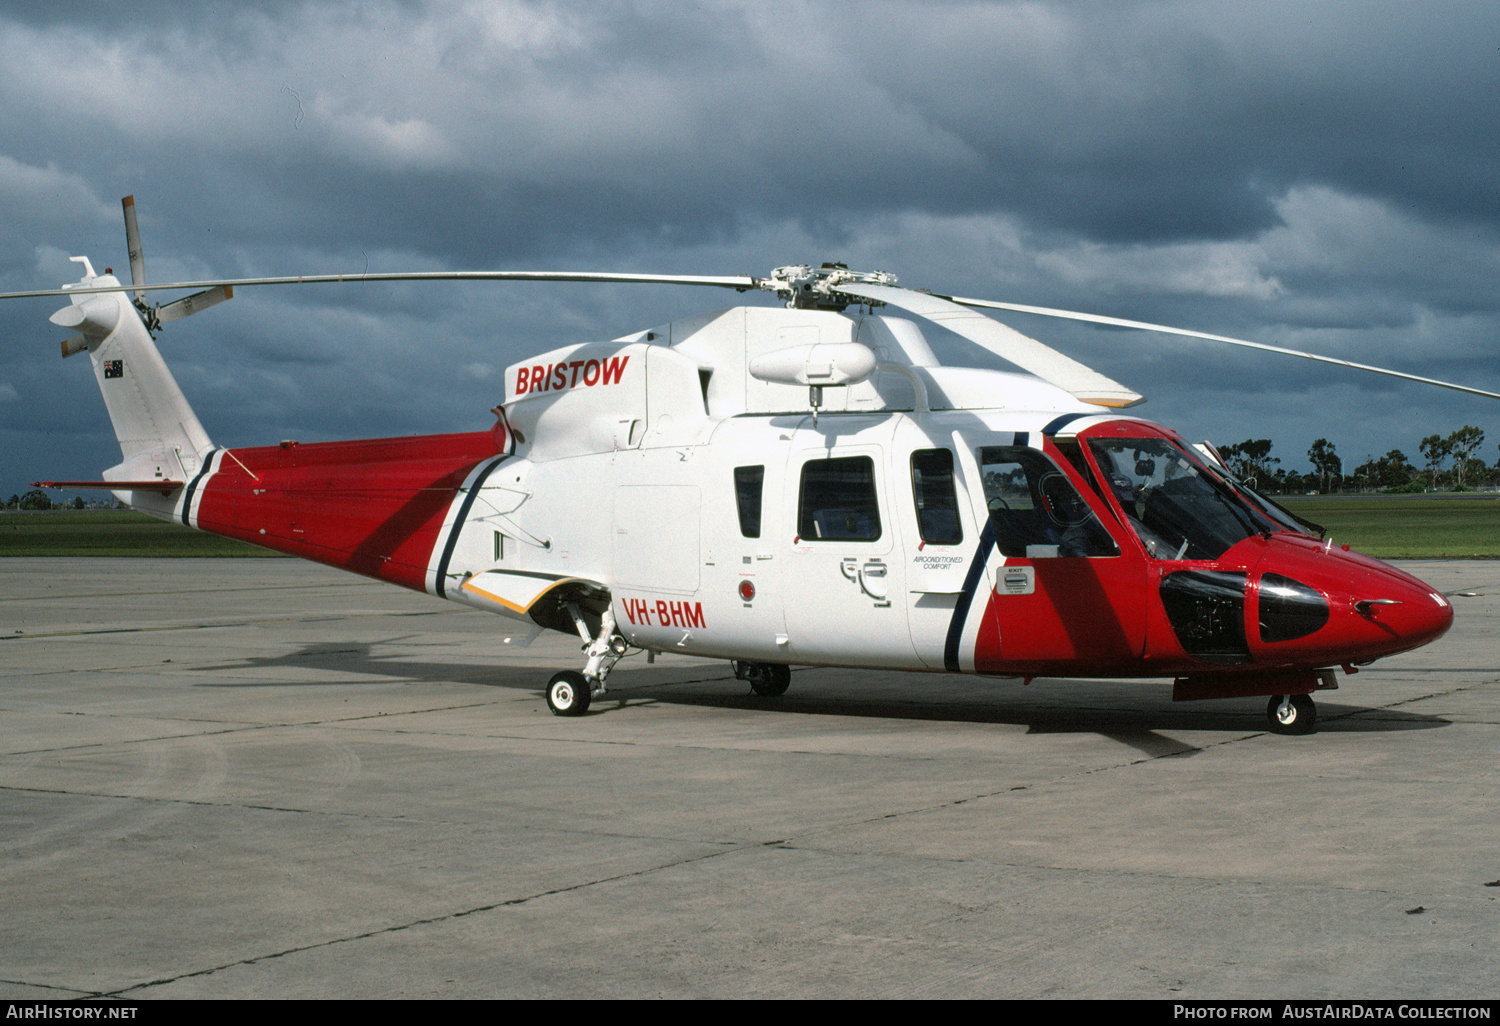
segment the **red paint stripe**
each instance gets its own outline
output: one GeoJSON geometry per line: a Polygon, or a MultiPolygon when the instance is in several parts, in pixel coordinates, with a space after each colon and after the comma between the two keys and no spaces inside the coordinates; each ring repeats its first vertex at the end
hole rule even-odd
{"type": "Polygon", "coordinates": [[[427,569],[449,506],[467,475],[479,462],[496,455],[496,438],[490,431],[470,433],[232,449],[223,456],[218,472],[207,482],[197,513],[198,528],[423,591],[427,569]]]}

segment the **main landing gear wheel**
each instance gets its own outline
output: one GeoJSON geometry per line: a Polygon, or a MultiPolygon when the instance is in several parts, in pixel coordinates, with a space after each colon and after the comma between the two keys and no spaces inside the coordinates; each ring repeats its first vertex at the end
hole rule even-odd
{"type": "Polygon", "coordinates": [[[766,697],[773,697],[781,695],[787,691],[790,681],[790,669],[787,665],[752,662],[733,661],[733,666],[736,677],[749,682],[755,694],[766,697]]]}
{"type": "Polygon", "coordinates": [[[562,671],[552,677],[546,690],[546,702],[554,715],[565,716],[581,716],[587,711],[592,696],[590,683],[584,675],[575,671],[562,671]]]}
{"type": "Polygon", "coordinates": [[[1311,697],[1307,693],[1287,696],[1271,696],[1267,708],[1267,715],[1272,732],[1290,735],[1304,735],[1314,732],[1316,721],[1316,707],[1311,697]]]}

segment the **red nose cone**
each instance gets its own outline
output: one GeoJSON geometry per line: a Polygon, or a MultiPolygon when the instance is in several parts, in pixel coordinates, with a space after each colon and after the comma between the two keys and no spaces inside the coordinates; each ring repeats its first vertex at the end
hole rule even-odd
{"type": "Polygon", "coordinates": [[[1351,641],[1368,653],[1362,658],[1373,658],[1413,649],[1441,637],[1451,627],[1453,616],[1452,605],[1433,588],[1418,579],[1381,563],[1386,573],[1366,579],[1349,592],[1351,641]]]}
{"type": "Polygon", "coordinates": [[[1453,609],[1437,590],[1411,575],[1378,560],[1307,539],[1278,534],[1258,566],[1257,608],[1259,646],[1252,641],[1258,660],[1306,666],[1360,663],[1420,647],[1442,636],[1452,625],[1453,609]]]}

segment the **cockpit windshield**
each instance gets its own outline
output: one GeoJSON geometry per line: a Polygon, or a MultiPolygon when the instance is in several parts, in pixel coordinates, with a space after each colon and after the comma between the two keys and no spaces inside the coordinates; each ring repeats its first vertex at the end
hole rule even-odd
{"type": "Polygon", "coordinates": [[[1108,488],[1113,492],[1150,557],[1167,560],[1213,560],[1247,537],[1276,530],[1281,526],[1247,503],[1233,488],[1204,469],[1183,450],[1165,438],[1088,438],[1088,443],[1108,488]]]}

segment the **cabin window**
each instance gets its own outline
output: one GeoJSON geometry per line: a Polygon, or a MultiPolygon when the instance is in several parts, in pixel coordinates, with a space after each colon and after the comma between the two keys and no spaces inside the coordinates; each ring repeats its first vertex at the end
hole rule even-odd
{"type": "Polygon", "coordinates": [[[920,537],[927,544],[949,545],[960,544],[964,538],[959,515],[954,476],[953,453],[947,448],[915,450],[911,457],[912,486],[920,537]]]}
{"type": "Polygon", "coordinates": [[[749,538],[759,538],[761,534],[761,518],[764,475],[764,465],[738,467],[734,469],[734,475],[739,523],[742,536],[749,538]]]}
{"type": "Polygon", "coordinates": [[[876,541],[882,533],[876,494],[873,460],[868,455],[810,461],[803,466],[799,499],[798,532],[801,541],[876,541]]]}
{"type": "Polygon", "coordinates": [[[1091,509],[1058,466],[1040,451],[1024,446],[981,447],[977,453],[989,516],[998,549],[1007,557],[1091,557],[1119,555],[1118,547],[1091,509]]]}

